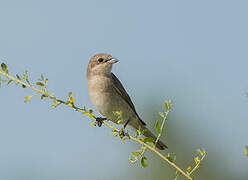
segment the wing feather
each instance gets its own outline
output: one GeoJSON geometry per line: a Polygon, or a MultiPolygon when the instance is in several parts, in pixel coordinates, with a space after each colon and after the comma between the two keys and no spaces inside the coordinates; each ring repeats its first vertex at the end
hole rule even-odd
{"type": "Polygon", "coordinates": [[[131,99],[121,83],[117,77],[112,73],[111,72],[111,77],[113,80],[114,84],[114,88],[118,94],[122,97],[131,108],[136,115],[143,125],[146,125],[144,121],[141,120],[135,109],[134,105],[131,100],[131,99]]]}

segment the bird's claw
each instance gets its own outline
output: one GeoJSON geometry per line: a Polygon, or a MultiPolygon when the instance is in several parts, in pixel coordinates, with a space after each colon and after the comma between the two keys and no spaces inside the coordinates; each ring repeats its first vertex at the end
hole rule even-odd
{"type": "Polygon", "coordinates": [[[124,128],[121,128],[119,132],[119,135],[122,140],[127,134],[126,132],[125,134],[124,128]]]}
{"type": "Polygon", "coordinates": [[[96,120],[98,127],[101,127],[104,120],[106,120],[106,118],[98,117],[97,116],[96,120]]]}

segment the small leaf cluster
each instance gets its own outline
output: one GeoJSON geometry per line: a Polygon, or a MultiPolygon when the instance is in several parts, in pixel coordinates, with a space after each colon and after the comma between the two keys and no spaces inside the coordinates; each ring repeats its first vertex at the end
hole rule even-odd
{"type": "Polygon", "coordinates": [[[65,101],[65,102],[58,99],[57,98],[53,99],[53,102],[52,107],[55,108],[62,104],[74,106],[74,102],[75,102],[74,96],[72,92],[69,92],[67,95],[67,101],[65,101]]]}
{"type": "Polygon", "coordinates": [[[113,113],[116,119],[117,124],[119,124],[123,123],[123,119],[122,112],[121,110],[119,111],[114,111],[113,113]]]}
{"type": "MultiPolygon", "coordinates": [[[[171,107],[173,103],[171,100],[166,100],[164,106],[166,111],[164,112],[158,112],[161,117],[162,118],[163,118],[162,124],[164,123],[163,121],[166,121],[167,119],[167,117],[171,109],[171,107]]],[[[161,121],[159,120],[157,120],[155,126],[156,131],[158,135],[162,135],[161,134],[163,127],[164,126],[161,126],[161,121]]]]}
{"type": "Polygon", "coordinates": [[[205,157],[207,153],[205,149],[204,148],[202,149],[197,149],[197,153],[199,153],[195,156],[194,157],[194,163],[195,163],[193,167],[189,166],[187,167],[187,171],[186,171],[188,175],[190,175],[200,167],[200,164],[201,162],[205,157]]]}
{"type": "Polygon", "coordinates": [[[135,137],[136,138],[140,140],[143,144],[142,144],[140,149],[138,150],[136,150],[132,152],[130,157],[129,158],[129,162],[133,164],[137,163],[140,159],[141,166],[144,168],[146,168],[148,166],[146,162],[147,162],[147,156],[146,158],[145,153],[147,149],[147,147],[143,145],[146,144],[145,143],[147,144],[154,145],[154,138],[150,137],[143,137],[143,135],[145,131],[146,130],[142,130],[140,126],[138,130],[136,130],[135,137]]]}
{"type": "MultiPolygon", "coordinates": [[[[74,105],[75,104],[71,104],[73,105],[72,107],[78,111],[79,111],[83,114],[89,115],[88,116],[89,118],[94,117],[93,110],[92,109],[88,109],[87,111],[85,104],[82,109],[78,108],[75,106],[74,105]]],[[[96,124],[94,125],[95,126],[96,126],[96,124]]],[[[96,122],[95,120],[94,122],[96,122]]],[[[91,124],[93,125],[92,123],[91,124]]]]}
{"type": "MultiPolygon", "coordinates": [[[[6,87],[7,86],[13,82],[13,79],[10,79],[9,76],[9,72],[7,64],[3,63],[1,63],[1,67],[0,71],[4,72],[6,74],[5,77],[7,79],[2,79],[0,76],[0,87],[2,83],[6,83],[6,87]]],[[[27,84],[31,85],[30,84],[28,77],[28,73],[29,72],[25,71],[20,75],[16,74],[17,81],[19,80],[19,81],[24,80],[27,84]]],[[[27,88],[26,87],[23,83],[22,86],[23,88],[27,88]]],[[[15,82],[17,83],[14,85],[18,85],[19,83],[20,82],[15,82]]]]}
{"type": "MultiPolygon", "coordinates": [[[[30,80],[29,82],[28,71],[26,70],[22,73],[20,74],[22,75],[16,74],[16,78],[21,81],[24,80],[24,82],[25,82],[29,85],[31,85],[30,80]]],[[[26,85],[22,84],[20,85],[24,88],[26,88],[26,85]]],[[[19,84],[18,82],[17,84],[19,84]]]]}
{"type": "Polygon", "coordinates": [[[139,159],[140,161],[140,162],[143,168],[146,168],[147,166],[147,162],[146,164],[147,158],[144,154],[145,154],[146,149],[147,148],[143,147],[140,149],[132,152],[132,156],[130,156],[129,161],[129,162],[133,164],[137,162],[139,159]]]}
{"type": "MultiPolygon", "coordinates": [[[[115,130],[115,129],[111,131],[111,134],[115,136],[115,137],[119,136],[122,141],[121,140],[122,144],[125,140],[130,139],[129,136],[128,132],[125,132],[124,126],[123,128],[119,129],[120,130],[115,130]]],[[[119,111],[114,111],[113,113],[116,119],[117,124],[123,124],[124,120],[123,119],[122,112],[121,110],[119,111]]]]}
{"type": "MultiPolygon", "coordinates": [[[[40,78],[38,78],[37,82],[35,84],[40,92],[41,92],[41,94],[40,98],[43,99],[49,97],[48,88],[48,78],[44,78],[43,74],[41,74],[40,78]]],[[[29,80],[28,71],[23,71],[25,72],[21,74],[21,78],[17,73],[16,76],[19,80],[23,79],[29,86],[33,86],[30,82],[29,80]]],[[[30,100],[36,95],[38,94],[37,92],[32,96],[27,96],[24,98],[24,102],[28,102],[30,100]]],[[[21,86],[24,88],[26,88],[26,86],[24,85],[21,86]]],[[[52,106],[53,108],[54,106],[55,102],[52,106]]]]}
{"type": "MultiPolygon", "coordinates": [[[[7,79],[9,78],[5,79],[2,79],[0,75],[0,87],[3,83],[7,83],[6,86],[10,84],[12,81],[13,80],[7,79]]],[[[0,70],[7,74],[8,74],[8,68],[6,64],[5,63],[1,63],[1,67],[0,70]]]]}
{"type": "Polygon", "coordinates": [[[42,73],[39,79],[38,77],[38,82],[37,80],[36,85],[40,87],[42,89],[39,89],[43,92],[45,92],[41,95],[41,99],[47,98],[49,96],[48,89],[48,78],[44,78],[44,76],[42,73]]]}
{"type": "Polygon", "coordinates": [[[8,74],[8,68],[6,64],[5,63],[1,63],[1,70],[7,74],[8,74]]]}
{"type": "Polygon", "coordinates": [[[127,131],[126,133],[123,128],[119,130],[114,130],[116,129],[112,130],[111,129],[111,134],[116,137],[118,137],[119,136],[121,140],[121,144],[122,143],[127,140],[130,139],[130,136],[127,131]]]}
{"type": "Polygon", "coordinates": [[[176,160],[176,155],[170,154],[172,153],[168,153],[167,156],[166,156],[169,161],[174,163],[176,160]]]}
{"type": "MultiPolygon", "coordinates": [[[[155,148],[156,148],[156,144],[158,141],[160,137],[166,120],[169,112],[171,108],[172,102],[173,101],[167,100],[166,99],[164,106],[166,111],[164,112],[159,112],[159,115],[163,118],[162,122],[159,120],[156,121],[155,128],[158,135],[156,139],[155,139],[152,137],[143,137],[143,135],[145,131],[140,128],[136,131],[135,137],[144,143],[150,145],[155,148]]],[[[135,163],[140,159],[141,164],[143,168],[147,167],[146,160],[147,162],[147,157],[144,156],[145,153],[147,149],[143,144],[141,148],[141,149],[132,152],[132,156],[128,159],[131,163],[135,163]]],[[[174,156],[169,153],[167,156],[167,159],[172,162],[174,162],[176,158],[176,156],[174,156]]]]}

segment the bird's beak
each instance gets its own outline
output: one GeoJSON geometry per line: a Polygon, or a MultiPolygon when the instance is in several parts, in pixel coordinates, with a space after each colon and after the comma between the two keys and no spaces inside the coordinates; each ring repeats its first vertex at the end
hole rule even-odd
{"type": "Polygon", "coordinates": [[[112,59],[108,60],[108,63],[113,64],[118,62],[119,60],[115,58],[110,58],[112,59]]]}

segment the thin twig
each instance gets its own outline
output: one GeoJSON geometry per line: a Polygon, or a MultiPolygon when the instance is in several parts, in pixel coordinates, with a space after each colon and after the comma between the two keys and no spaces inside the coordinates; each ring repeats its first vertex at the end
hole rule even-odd
{"type": "Polygon", "coordinates": [[[197,163],[195,167],[188,173],[190,175],[196,170],[199,168],[200,164],[205,157],[206,155],[206,153],[204,153],[204,154],[201,158],[199,162],[200,163],[197,163]]]}
{"type": "MultiPolygon", "coordinates": [[[[161,130],[162,131],[166,121],[168,113],[170,112],[168,111],[167,111],[164,116],[163,119],[161,126],[161,130]]],[[[158,142],[161,135],[161,132],[158,134],[158,135],[154,144],[154,147],[156,147],[157,142],[158,142]]]]}

